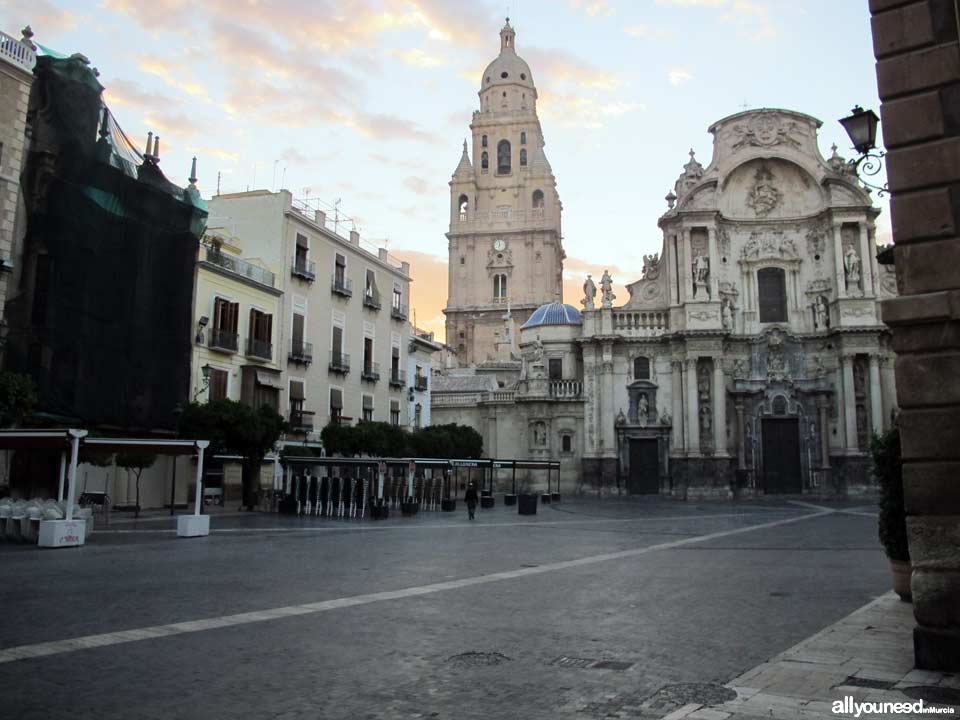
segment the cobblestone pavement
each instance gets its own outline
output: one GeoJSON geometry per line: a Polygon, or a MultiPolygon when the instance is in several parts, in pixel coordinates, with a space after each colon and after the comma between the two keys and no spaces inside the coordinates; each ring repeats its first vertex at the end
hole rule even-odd
{"type": "Polygon", "coordinates": [[[380,522],[226,513],[213,518],[210,538],[178,539],[160,517],[102,525],[85,548],[54,551],[0,544],[0,601],[7,614],[0,633],[0,715],[22,718],[562,718],[661,718],[671,713],[708,710],[729,700],[727,683],[875,598],[889,587],[888,567],[876,540],[876,520],[862,503],[799,505],[784,501],[697,504],[663,500],[566,500],[527,519],[504,507],[481,511],[473,524],[461,513],[428,513],[380,522]],[[40,642],[56,648],[56,654],[27,658],[40,642]]]}

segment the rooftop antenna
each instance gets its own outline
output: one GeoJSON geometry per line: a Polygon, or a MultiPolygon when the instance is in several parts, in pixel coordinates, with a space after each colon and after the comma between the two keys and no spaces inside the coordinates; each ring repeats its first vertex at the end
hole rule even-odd
{"type": "Polygon", "coordinates": [[[339,207],[341,203],[341,198],[337,198],[334,203],[335,218],[334,221],[335,229],[334,227],[335,233],[338,231],[339,219],[339,207]]]}
{"type": "Polygon", "coordinates": [[[222,172],[218,171],[217,178],[217,189],[216,193],[218,197],[220,195],[221,183],[221,173],[222,172]]]}
{"type": "Polygon", "coordinates": [[[746,110],[750,108],[750,106],[746,100],[744,100],[740,107],[741,107],[742,110],[746,110]]]}
{"type": "Polygon", "coordinates": [[[282,172],[281,181],[280,186],[281,184],[281,189],[283,189],[285,185],[285,176],[287,168],[287,166],[284,166],[282,172]]]}

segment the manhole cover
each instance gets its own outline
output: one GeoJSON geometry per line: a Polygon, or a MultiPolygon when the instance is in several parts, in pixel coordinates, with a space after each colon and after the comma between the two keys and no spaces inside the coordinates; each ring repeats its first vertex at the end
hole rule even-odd
{"type": "Polygon", "coordinates": [[[687,704],[697,704],[705,706],[718,705],[735,699],[737,695],[735,691],[718,684],[700,683],[684,683],[663,686],[644,702],[644,706],[650,709],[670,709],[680,707],[687,704]]]}
{"type": "Polygon", "coordinates": [[[923,700],[925,703],[939,705],[949,705],[960,706],[960,690],[941,686],[910,686],[901,690],[902,693],[908,697],[915,700],[923,700]]]}
{"type": "Polygon", "coordinates": [[[592,666],[596,662],[596,659],[588,658],[571,657],[567,656],[561,656],[550,664],[562,667],[577,668],[587,668],[592,666]]]}
{"type": "Polygon", "coordinates": [[[887,690],[892,688],[896,684],[893,682],[849,676],[844,680],[833,687],[845,686],[860,687],[876,689],[882,689],[887,690]]]}
{"type": "Polygon", "coordinates": [[[633,666],[633,663],[620,661],[613,661],[607,660],[605,661],[599,661],[590,666],[592,669],[607,669],[611,670],[624,671],[633,666]]]}
{"type": "Polygon", "coordinates": [[[512,659],[498,652],[480,652],[471,651],[449,657],[447,662],[460,666],[472,667],[495,666],[511,660],[512,659]]]}

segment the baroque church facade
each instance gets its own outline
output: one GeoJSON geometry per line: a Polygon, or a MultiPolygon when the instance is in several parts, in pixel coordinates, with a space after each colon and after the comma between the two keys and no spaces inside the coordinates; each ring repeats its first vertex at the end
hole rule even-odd
{"type": "MultiPolygon", "coordinates": [[[[451,184],[450,300],[447,311],[448,344],[457,349],[461,366],[433,382],[433,422],[466,422],[482,432],[486,456],[558,459],[565,491],[595,485],[684,497],[778,494],[855,495],[869,490],[868,438],[890,426],[896,399],[889,332],[879,319],[879,301],[897,294],[893,267],[878,264],[875,231],[876,210],[849,163],[835,153],[824,159],[817,145],[818,119],[791,110],[763,109],[738,113],[712,124],[713,156],[705,168],[691,151],[658,222],[663,237],[660,253],[645,256],[642,277],[626,286],[630,295],[618,305],[609,274],[585,280],[581,309],[563,304],[558,294],[563,255],[560,243],[559,203],[536,123],[538,175],[528,177],[550,197],[550,227],[533,228],[527,213],[512,226],[490,206],[512,195],[518,213],[532,185],[508,181],[503,188],[477,174],[465,151],[451,184]],[[463,227],[462,195],[470,218],[470,188],[476,188],[481,216],[463,227]],[[507,269],[507,313],[496,302],[500,267],[507,269]],[[498,247],[523,241],[523,251],[500,257],[498,247]]],[[[489,68],[473,125],[475,157],[523,128],[485,114],[503,91],[486,92],[489,68]]],[[[501,33],[501,56],[489,67],[508,74],[527,66],[516,56],[510,24],[501,33]]],[[[527,98],[536,99],[530,73],[528,77],[527,98]]]]}

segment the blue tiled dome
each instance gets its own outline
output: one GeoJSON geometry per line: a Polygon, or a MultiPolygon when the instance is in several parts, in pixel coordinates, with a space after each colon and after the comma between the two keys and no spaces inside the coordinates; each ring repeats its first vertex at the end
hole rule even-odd
{"type": "Polygon", "coordinates": [[[553,302],[542,305],[535,310],[527,321],[522,325],[521,329],[544,326],[567,325],[582,325],[581,313],[573,306],[557,302],[553,302]]]}

